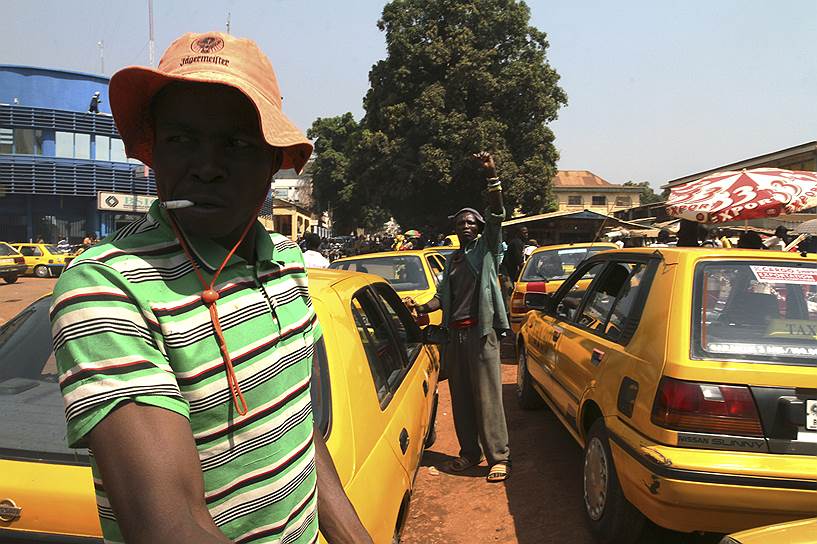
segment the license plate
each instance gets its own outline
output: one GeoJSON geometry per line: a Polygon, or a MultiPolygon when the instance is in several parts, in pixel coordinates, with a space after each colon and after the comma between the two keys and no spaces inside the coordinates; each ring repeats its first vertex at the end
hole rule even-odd
{"type": "Polygon", "coordinates": [[[813,430],[817,431],[817,400],[807,400],[806,405],[806,428],[809,430],[813,430]]]}

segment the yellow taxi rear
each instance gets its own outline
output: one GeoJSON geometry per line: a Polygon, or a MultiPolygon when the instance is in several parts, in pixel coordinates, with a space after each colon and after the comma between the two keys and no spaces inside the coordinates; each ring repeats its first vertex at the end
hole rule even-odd
{"type": "MultiPolygon", "coordinates": [[[[440,281],[446,260],[433,248],[421,250],[391,251],[360,255],[338,259],[332,262],[329,268],[369,273],[379,276],[387,281],[401,297],[411,297],[420,304],[424,304],[433,299],[440,281]]],[[[441,310],[420,317],[419,325],[440,324],[442,317],[441,310]]]]}
{"type": "Polygon", "coordinates": [[[531,311],[521,329],[519,400],[532,402],[531,391],[540,396],[585,449],[584,483],[586,511],[601,543],[616,519],[633,533],[641,513],[663,527],[679,531],[727,532],[817,515],[817,262],[794,254],[739,250],[621,250],[597,256],[581,266],[552,300],[553,308],[545,312],[531,311]]]}
{"type": "Polygon", "coordinates": [[[588,257],[598,252],[617,248],[616,244],[606,243],[578,243],[570,244],[545,246],[535,249],[527,259],[518,278],[511,278],[515,282],[510,302],[510,318],[512,330],[517,333],[526,313],[531,309],[540,305],[544,296],[556,292],[563,282],[575,269],[577,264],[588,257]]]}

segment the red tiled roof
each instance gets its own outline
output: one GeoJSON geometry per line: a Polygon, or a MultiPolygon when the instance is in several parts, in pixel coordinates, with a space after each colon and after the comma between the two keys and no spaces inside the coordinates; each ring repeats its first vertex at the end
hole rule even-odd
{"type": "Polygon", "coordinates": [[[552,187],[615,187],[617,186],[586,170],[559,170],[552,181],[552,187]]]}

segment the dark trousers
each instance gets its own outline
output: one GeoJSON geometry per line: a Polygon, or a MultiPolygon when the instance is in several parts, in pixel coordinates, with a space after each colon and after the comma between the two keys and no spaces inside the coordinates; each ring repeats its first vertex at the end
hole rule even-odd
{"type": "Polygon", "coordinates": [[[502,398],[499,342],[493,329],[484,338],[479,335],[478,326],[461,329],[450,329],[451,337],[445,351],[446,363],[448,370],[455,428],[460,446],[460,456],[475,460],[480,458],[481,449],[490,464],[509,460],[508,434],[502,398]]]}

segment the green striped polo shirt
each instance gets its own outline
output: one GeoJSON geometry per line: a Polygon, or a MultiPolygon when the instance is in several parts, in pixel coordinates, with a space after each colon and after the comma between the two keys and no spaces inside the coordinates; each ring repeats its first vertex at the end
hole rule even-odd
{"type": "MultiPolygon", "coordinates": [[[[200,297],[203,287],[156,202],[147,215],[78,256],[64,272],[56,285],[51,310],[52,332],[65,406],[69,446],[87,447],[87,433],[118,404],[128,400],[164,408],[189,418],[203,472],[206,502],[215,524],[234,542],[310,543],[317,540],[318,528],[310,380],[313,350],[321,332],[310,298],[300,247],[280,234],[269,234],[256,222],[256,264],[233,255],[214,285],[220,296],[216,304],[223,333],[249,412],[242,417],[235,411],[209,312],[200,297]]],[[[193,256],[208,283],[227,253],[226,249],[207,239],[185,235],[193,256]]],[[[123,541],[95,461],[91,455],[98,510],[106,542],[123,541]]]]}

